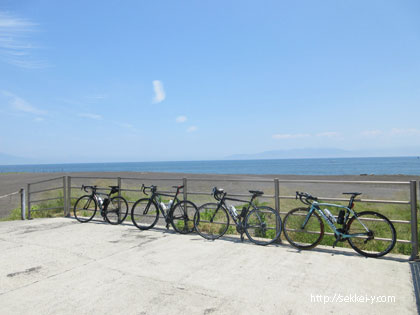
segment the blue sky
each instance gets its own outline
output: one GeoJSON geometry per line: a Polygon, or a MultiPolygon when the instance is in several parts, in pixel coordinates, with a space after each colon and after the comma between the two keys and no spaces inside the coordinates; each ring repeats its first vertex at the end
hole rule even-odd
{"type": "Polygon", "coordinates": [[[86,162],[221,159],[232,154],[307,148],[334,148],[352,150],[386,150],[394,155],[404,155],[408,149],[420,152],[420,5],[417,1],[73,1],[68,2],[35,0],[17,1],[3,0],[0,4],[0,153],[29,158],[43,162],[86,162]]]}

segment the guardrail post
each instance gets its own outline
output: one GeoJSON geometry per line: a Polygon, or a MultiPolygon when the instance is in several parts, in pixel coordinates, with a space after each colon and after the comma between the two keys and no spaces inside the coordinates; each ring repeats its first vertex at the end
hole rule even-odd
{"type": "Polygon", "coordinates": [[[31,209],[30,194],[30,184],[27,184],[27,198],[28,214],[28,220],[29,220],[33,219],[31,217],[31,209]]]}
{"type": "Polygon", "coordinates": [[[419,254],[418,243],[418,232],[417,211],[417,196],[416,181],[412,180],[410,182],[410,194],[411,216],[411,240],[412,250],[410,258],[410,260],[414,260],[419,259],[418,252],[419,254]]]}
{"type": "MultiPolygon", "coordinates": [[[[279,184],[279,180],[280,179],[276,178],[274,180],[274,189],[275,205],[275,209],[278,213],[280,216],[280,198],[279,200],[280,193],[279,184]]],[[[281,229],[281,225],[280,227],[277,221],[276,225],[276,229],[278,230],[281,229]]],[[[279,240],[278,238],[277,243],[281,243],[281,239],[279,236],[279,240]]]]}
{"type": "Polygon", "coordinates": [[[71,209],[71,176],[67,176],[67,187],[66,185],[67,191],[67,213],[66,217],[70,217],[71,209]]]}
{"type": "Polygon", "coordinates": [[[66,176],[63,176],[63,211],[64,217],[66,217],[68,212],[67,202],[67,198],[66,181],[66,176]]]}
{"type": "MultiPolygon", "coordinates": [[[[122,181],[121,177],[119,177],[117,178],[118,190],[118,196],[121,197],[121,193],[122,181]]],[[[121,219],[121,214],[120,216],[121,206],[121,201],[122,200],[118,199],[118,223],[121,219]]]]}
{"type": "Polygon", "coordinates": [[[21,219],[24,220],[25,220],[26,216],[26,210],[25,189],[23,188],[20,189],[21,206],[21,219]]]}
{"type": "Polygon", "coordinates": [[[187,178],[183,178],[183,187],[184,185],[183,192],[183,200],[187,200],[187,178]]]}

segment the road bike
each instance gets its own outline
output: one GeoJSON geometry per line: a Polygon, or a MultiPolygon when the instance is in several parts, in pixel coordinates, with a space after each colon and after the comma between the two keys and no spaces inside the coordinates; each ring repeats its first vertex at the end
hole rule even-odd
{"type": "Polygon", "coordinates": [[[236,226],[236,230],[240,235],[243,242],[245,232],[250,241],[259,245],[267,245],[276,241],[280,237],[282,225],[280,216],[277,211],[269,207],[263,206],[257,206],[254,202],[255,198],[263,195],[263,191],[256,191],[252,190],[248,191],[252,194],[250,201],[227,197],[227,193],[222,189],[214,187],[212,191],[213,196],[219,203],[208,203],[201,206],[198,210],[194,219],[195,227],[198,234],[207,239],[214,240],[223,236],[226,232],[233,233],[233,227],[228,226],[230,225],[229,213],[232,218],[236,226]],[[228,207],[226,203],[227,200],[241,202],[247,203],[239,214],[236,209],[233,205],[228,207]]]}
{"type": "Polygon", "coordinates": [[[194,228],[193,218],[197,209],[196,205],[192,202],[187,200],[179,200],[178,194],[185,186],[172,186],[177,189],[175,195],[159,192],[157,190],[157,186],[153,185],[149,187],[143,184],[141,188],[142,192],[147,195],[146,190],[150,191],[152,195],[148,198],[142,198],[135,202],[131,210],[131,218],[134,225],[141,230],[146,230],[154,227],[159,219],[159,211],[165,219],[167,229],[169,229],[170,224],[178,233],[185,234],[192,232],[194,228]],[[162,200],[162,196],[170,197],[174,198],[168,204],[164,204],[162,200]]]}
{"type": "Polygon", "coordinates": [[[128,214],[128,203],[123,197],[119,196],[111,197],[111,195],[119,192],[119,186],[108,186],[111,188],[109,194],[98,192],[97,186],[88,186],[82,185],[81,190],[88,192],[90,189],[92,194],[81,196],[76,202],[73,209],[75,218],[80,222],[85,223],[93,219],[99,207],[102,218],[111,224],[115,225],[123,222],[128,214]],[[100,197],[104,195],[104,198],[100,197]]]}
{"type": "Polygon", "coordinates": [[[292,210],[285,216],[283,226],[284,234],[289,243],[295,247],[301,249],[311,249],[318,245],[321,241],[324,235],[324,220],[334,233],[335,239],[333,247],[339,242],[347,241],[354,250],[360,254],[367,257],[380,257],[385,255],[391,251],[395,245],[396,241],[396,231],[391,221],[382,214],[372,211],[357,212],[353,210],[355,198],[362,193],[356,192],[347,192],[342,194],[351,195],[348,206],[319,202],[318,198],[303,192],[296,192],[296,198],[311,207],[305,208],[297,208],[292,210]],[[340,209],[337,217],[332,215],[329,209],[336,208],[340,209]],[[342,225],[338,228],[336,225],[342,225]]]}

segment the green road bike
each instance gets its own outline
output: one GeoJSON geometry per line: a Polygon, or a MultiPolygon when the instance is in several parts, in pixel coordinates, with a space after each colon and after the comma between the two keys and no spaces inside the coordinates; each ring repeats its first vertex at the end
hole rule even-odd
{"type": "Polygon", "coordinates": [[[291,245],[299,249],[311,249],[318,245],[321,241],[324,235],[324,227],[323,220],[331,228],[336,239],[333,245],[333,248],[339,242],[347,241],[354,250],[360,254],[367,257],[380,257],[385,255],[391,251],[394,247],[396,242],[396,231],[391,221],[382,214],[372,211],[357,212],[353,210],[355,198],[362,193],[357,192],[343,193],[344,194],[351,195],[348,206],[319,202],[318,198],[303,192],[296,192],[296,198],[311,207],[305,208],[297,208],[292,210],[285,216],[283,225],[284,235],[291,245]],[[328,208],[334,208],[332,207],[341,209],[337,217],[333,216],[328,208]],[[338,228],[336,225],[342,225],[338,228]]]}

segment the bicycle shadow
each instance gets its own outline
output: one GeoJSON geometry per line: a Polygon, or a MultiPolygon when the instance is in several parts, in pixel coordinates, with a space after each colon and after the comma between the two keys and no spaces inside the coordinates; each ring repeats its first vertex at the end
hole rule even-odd
{"type": "MultiPolygon", "coordinates": [[[[331,256],[338,255],[346,256],[351,257],[357,257],[361,259],[378,259],[399,262],[406,263],[409,261],[409,257],[405,258],[403,257],[389,256],[385,256],[378,258],[365,257],[355,252],[344,250],[345,249],[336,248],[317,247],[309,250],[310,251],[328,254],[331,254],[331,256]]],[[[308,251],[308,250],[301,250],[293,247],[293,246],[287,244],[285,245],[289,247],[288,252],[290,253],[294,253],[301,254],[304,252],[308,251]]]]}
{"type": "MultiPolygon", "coordinates": [[[[195,232],[184,234],[179,234],[171,228],[168,229],[163,225],[158,224],[151,229],[144,231],[156,232],[163,234],[192,235],[198,236],[199,237],[190,239],[190,241],[215,242],[213,241],[235,243],[256,246],[246,236],[242,242],[239,235],[225,235],[222,237],[215,240],[209,240],[202,237],[195,232]]],[[[370,257],[364,257],[357,253],[350,250],[346,250],[339,248],[329,248],[321,246],[310,250],[309,251],[333,255],[339,255],[351,257],[358,257],[362,259],[367,259],[370,257]]],[[[279,240],[281,241],[266,245],[272,247],[283,247],[287,248],[287,252],[297,254],[302,254],[308,251],[295,248],[283,240],[279,240]]],[[[409,262],[409,258],[385,255],[387,256],[376,258],[370,258],[373,259],[380,259],[404,263],[409,262]]],[[[100,218],[95,218],[88,222],[92,224],[111,225],[100,218]]],[[[118,225],[136,227],[130,222],[125,222],[118,225]]],[[[77,220],[73,217],[68,217],[66,218],[77,220]]],[[[141,234],[142,230],[136,228],[141,234]]]]}

